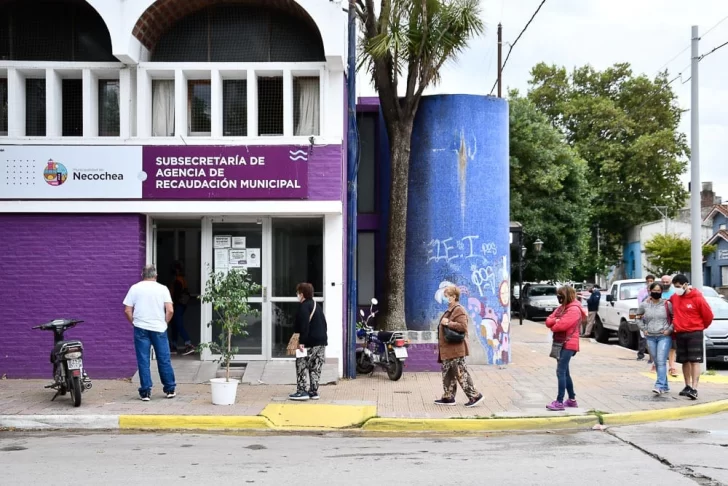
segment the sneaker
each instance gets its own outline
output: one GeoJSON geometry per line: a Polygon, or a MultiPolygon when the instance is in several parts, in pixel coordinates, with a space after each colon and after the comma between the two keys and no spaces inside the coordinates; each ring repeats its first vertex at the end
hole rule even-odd
{"type": "Polygon", "coordinates": [[[574,399],[568,399],[564,402],[564,406],[567,408],[578,408],[578,404],[576,400],[574,399]]]}
{"type": "Polygon", "coordinates": [[[320,398],[319,394],[316,392],[309,392],[309,398],[312,400],[319,400],[320,398]]]}
{"type": "Polygon", "coordinates": [[[310,399],[310,395],[306,392],[302,392],[298,391],[297,392],[289,395],[289,399],[291,400],[300,401],[305,401],[310,399]]]}
{"type": "Polygon", "coordinates": [[[691,388],[691,389],[686,396],[692,400],[697,400],[698,398],[698,391],[695,389],[691,388]]]}
{"type": "Polygon", "coordinates": [[[547,409],[553,411],[564,411],[565,407],[563,403],[555,400],[546,406],[547,409]]]}
{"type": "Polygon", "coordinates": [[[171,391],[166,393],[166,397],[167,399],[171,399],[176,397],[176,393],[175,391],[171,391]]]}
{"type": "Polygon", "coordinates": [[[643,361],[645,360],[644,356],[640,357],[639,355],[636,359],[638,361],[643,361]]]}
{"type": "Polygon", "coordinates": [[[656,387],[652,389],[652,391],[653,393],[658,396],[662,394],[663,392],[662,390],[656,387]]]}
{"type": "Polygon", "coordinates": [[[435,400],[434,403],[438,405],[452,406],[456,405],[456,402],[454,398],[440,398],[442,399],[435,400]]]}
{"type": "Polygon", "coordinates": [[[683,390],[679,392],[679,395],[682,396],[688,396],[688,393],[693,389],[689,386],[686,386],[683,390]]]}
{"type": "Polygon", "coordinates": [[[470,408],[475,406],[480,403],[484,400],[484,396],[480,393],[478,396],[469,400],[465,405],[465,407],[470,408]]]}
{"type": "Polygon", "coordinates": [[[185,345],[185,347],[183,351],[180,353],[184,356],[190,355],[196,352],[196,349],[194,345],[188,344],[189,345],[185,345]]]}
{"type": "Polygon", "coordinates": [[[145,401],[146,402],[151,400],[151,399],[150,395],[140,395],[140,397],[139,397],[141,401],[145,401]]]}

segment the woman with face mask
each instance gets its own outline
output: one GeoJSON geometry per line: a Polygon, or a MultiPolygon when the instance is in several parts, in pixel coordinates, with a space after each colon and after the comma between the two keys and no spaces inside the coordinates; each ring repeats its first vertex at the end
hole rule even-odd
{"type": "Polygon", "coordinates": [[[563,343],[557,363],[557,373],[558,390],[556,399],[545,407],[553,411],[563,411],[566,407],[573,408],[578,407],[575,395],[574,387],[569,368],[571,360],[579,350],[579,331],[583,317],[582,305],[576,299],[576,293],[573,287],[565,286],[557,289],[557,298],[560,305],[546,320],[546,325],[553,333],[554,343],[563,343]],[[568,398],[564,403],[565,395],[568,391],[568,398]]]}
{"type": "Polygon", "coordinates": [[[468,398],[468,402],[464,405],[469,408],[477,405],[484,399],[483,395],[476,390],[465,363],[465,357],[469,355],[469,350],[467,341],[468,323],[468,314],[459,302],[460,292],[457,286],[451,285],[444,289],[444,295],[448,303],[448,308],[441,318],[438,328],[438,362],[442,364],[442,374],[444,394],[441,399],[435,400],[435,404],[440,405],[452,406],[456,405],[455,397],[458,383],[468,398]],[[465,338],[458,342],[450,342],[445,337],[445,328],[449,328],[458,333],[465,333],[465,338]]]}
{"type": "Polygon", "coordinates": [[[652,391],[655,395],[660,395],[669,391],[667,375],[667,364],[668,354],[672,344],[672,335],[673,327],[671,321],[671,310],[667,307],[671,305],[662,298],[663,288],[660,283],[652,283],[649,288],[648,298],[640,303],[637,313],[637,318],[641,319],[640,328],[646,338],[650,355],[654,357],[657,375],[656,383],[652,391]]]}

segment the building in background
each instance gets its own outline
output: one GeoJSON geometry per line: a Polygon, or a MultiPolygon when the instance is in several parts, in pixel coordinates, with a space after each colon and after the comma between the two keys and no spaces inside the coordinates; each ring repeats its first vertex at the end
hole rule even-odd
{"type": "Polygon", "coordinates": [[[716,245],[716,250],[706,258],[705,271],[705,284],[719,289],[723,295],[728,295],[728,205],[716,204],[708,213],[703,221],[711,226],[712,233],[708,240],[704,243],[710,245],[716,245]]]}
{"type": "MultiPolygon", "coordinates": [[[[328,359],[342,374],[345,281],[345,101],[346,14],[336,2],[317,0],[27,0],[0,2],[0,180],[0,243],[5,255],[0,261],[0,286],[4,292],[4,342],[0,360],[0,377],[48,377],[47,352],[50,336],[39,336],[30,326],[59,317],[77,317],[87,321],[70,334],[85,341],[88,371],[96,378],[130,377],[136,369],[131,328],[124,319],[121,302],[129,286],[139,279],[143,264],[157,264],[161,283],[171,283],[174,262],[182,263],[193,297],[203,292],[209,271],[246,267],[263,290],[251,300],[261,314],[250,321],[247,337],[238,339],[239,361],[286,359],[285,348],[292,332],[296,283],[312,281],[329,321],[328,359]]],[[[193,299],[185,315],[185,327],[196,343],[217,337],[211,307],[193,299]]]]}

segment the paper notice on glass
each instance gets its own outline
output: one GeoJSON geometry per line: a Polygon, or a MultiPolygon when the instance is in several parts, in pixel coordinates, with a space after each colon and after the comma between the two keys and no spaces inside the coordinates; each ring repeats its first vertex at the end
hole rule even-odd
{"type": "Polygon", "coordinates": [[[232,237],[232,248],[237,249],[245,249],[246,247],[246,237],[232,237]]]}
{"type": "Polygon", "coordinates": [[[214,259],[215,271],[219,271],[220,268],[227,268],[229,265],[229,260],[228,249],[224,248],[216,248],[214,251],[214,259]]]}
{"type": "Polygon", "coordinates": [[[230,249],[229,252],[229,264],[230,268],[247,268],[248,264],[247,259],[247,250],[230,249]]]}
{"type": "Polygon", "coordinates": [[[307,357],[307,349],[305,348],[303,349],[297,348],[295,352],[295,357],[298,358],[302,358],[307,357]]]}
{"type": "Polygon", "coordinates": [[[227,235],[223,235],[221,236],[214,236],[214,248],[230,248],[232,244],[232,236],[227,235]]]}
{"type": "Polygon", "coordinates": [[[247,250],[247,266],[250,268],[260,268],[260,248],[251,248],[247,250]]]}

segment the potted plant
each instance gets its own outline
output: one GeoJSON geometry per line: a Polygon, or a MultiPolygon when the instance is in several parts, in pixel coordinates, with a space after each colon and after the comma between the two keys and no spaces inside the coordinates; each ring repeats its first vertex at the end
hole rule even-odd
{"type": "Polygon", "coordinates": [[[202,302],[212,304],[213,312],[213,321],[207,324],[210,328],[215,322],[221,325],[221,331],[216,341],[201,343],[199,347],[200,351],[208,348],[213,354],[220,355],[217,360],[225,369],[225,378],[211,378],[212,404],[229,405],[234,404],[239,380],[230,379],[230,363],[238,351],[238,347],[232,345],[233,338],[239,336],[244,337],[248,335],[246,328],[248,324],[246,318],[257,315],[257,311],[251,308],[248,302],[249,297],[259,292],[260,286],[253,282],[250,276],[245,269],[231,269],[226,272],[210,272],[205,291],[201,297],[202,302]]]}

